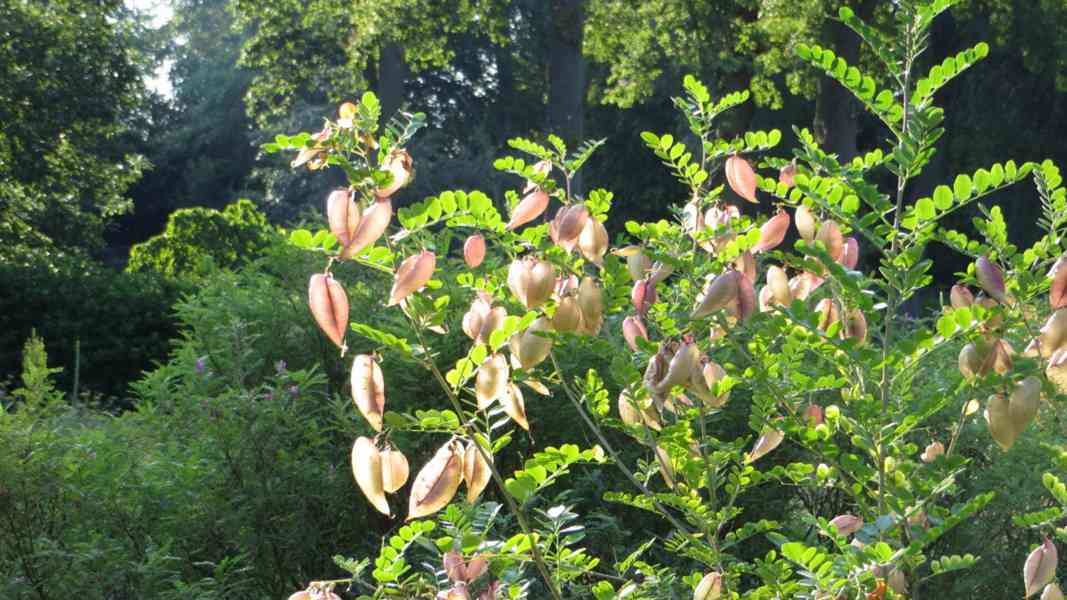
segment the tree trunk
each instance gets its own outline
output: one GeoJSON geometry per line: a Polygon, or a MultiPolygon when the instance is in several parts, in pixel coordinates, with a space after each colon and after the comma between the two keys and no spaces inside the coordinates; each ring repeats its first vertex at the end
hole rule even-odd
{"type": "Polygon", "coordinates": [[[381,48],[378,65],[378,76],[376,88],[376,92],[380,99],[383,123],[387,122],[403,104],[406,98],[405,83],[409,72],[402,47],[394,43],[388,43],[381,48]]]}
{"type": "MultiPolygon", "coordinates": [[[[548,58],[549,100],[547,126],[549,131],[559,136],[568,146],[569,150],[576,148],[584,136],[584,107],[586,84],[584,59],[582,53],[584,19],[583,8],[584,0],[552,0],[548,33],[548,58]]],[[[580,176],[572,181],[572,192],[580,192],[582,188],[580,176]]]]}
{"type": "MultiPolygon", "coordinates": [[[[837,154],[841,163],[850,160],[858,154],[857,139],[859,133],[858,108],[852,95],[843,85],[825,74],[820,80],[815,109],[815,114],[813,126],[815,135],[826,152],[837,154]]],[[[837,19],[827,19],[824,26],[824,38],[828,46],[840,57],[851,65],[857,65],[862,42],[858,35],[837,19]]],[[[870,19],[877,2],[865,0],[856,9],[857,16],[864,20],[870,19]]]]}

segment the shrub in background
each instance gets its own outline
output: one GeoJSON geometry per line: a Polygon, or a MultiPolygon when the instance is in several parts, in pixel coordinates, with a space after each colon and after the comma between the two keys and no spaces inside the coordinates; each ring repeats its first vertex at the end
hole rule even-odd
{"type": "Polygon", "coordinates": [[[251,200],[241,199],[220,211],[208,208],[190,208],[176,210],[170,215],[164,232],[132,247],[127,270],[134,272],[154,271],[170,277],[182,277],[196,274],[207,259],[222,268],[231,268],[240,265],[258,255],[276,239],[276,231],[267,221],[266,217],[251,200]]]}

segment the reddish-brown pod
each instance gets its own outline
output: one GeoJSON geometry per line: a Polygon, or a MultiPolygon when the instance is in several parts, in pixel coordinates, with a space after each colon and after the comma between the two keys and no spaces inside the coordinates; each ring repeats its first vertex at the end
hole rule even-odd
{"type": "Polygon", "coordinates": [[[332,192],[327,199],[327,218],[331,233],[336,237],[342,248],[350,244],[361,220],[361,213],[349,190],[345,189],[339,189],[332,192]]]}
{"type": "Polygon", "coordinates": [[[385,198],[377,201],[364,213],[349,245],[345,247],[341,258],[349,259],[357,255],[364,249],[372,245],[384,234],[391,220],[392,212],[391,200],[385,198]]]}
{"type": "Polygon", "coordinates": [[[837,223],[832,220],[827,220],[822,223],[816,235],[816,241],[823,243],[829,255],[836,261],[840,261],[844,251],[844,238],[837,223]]]}
{"type": "Polygon", "coordinates": [[[434,253],[425,250],[420,253],[409,257],[403,261],[397,270],[388,306],[392,306],[397,304],[409,295],[425,286],[432,276],[435,269],[436,261],[434,253]]]}
{"type": "Polygon", "coordinates": [[[693,320],[706,317],[718,310],[728,307],[738,299],[740,280],[743,276],[740,272],[731,270],[709,280],[703,291],[697,298],[697,302],[690,316],[693,320]]]}
{"type": "Polygon", "coordinates": [[[759,203],[756,195],[757,181],[756,175],[750,163],[736,154],[727,159],[725,166],[725,173],[727,181],[731,189],[738,195],[750,202],[755,203],[759,203]]]}
{"type": "Polygon", "coordinates": [[[782,243],[788,230],[791,220],[788,214],[784,210],[779,210],[776,215],[767,221],[760,229],[760,237],[757,243],[752,249],[753,254],[774,249],[782,243]]]}
{"type": "Polygon", "coordinates": [[[842,255],[838,262],[848,269],[855,269],[859,259],[859,247],[858,242],[855,237],[850,237],[845,240],[842,255]]]}
{"type": "Polygon", "coordinates": [[[757,307],[756,295],[752,281],[747,275],[741,273],[738,279],[737,315],[740,320],[745,321],[753,315],[757,307]]]}
{"type": "Polygon", "coordinates": [[[570,252],[577,245],[580,236],[590,216],[587,208],[581,203],[562,207],[557,213],[551,224],[555,227],[550,227],[550,233],[554,232],[553,240],[566,251],[570,252]]]}
{"type": "Polygon", "coordinates": [[[310,310],[318,325],[332,342],[344,350],[344,337],[348,326],[349,308],[347,297],[342,286],[328,274],[319,273],[312,276],[309,283],[308,299],[310,310]]]}
{"type": "Polygon", "coordinates": [[[634,307],[640,315],[645,315],[650,307],[657,302],[658,298],[655,285],[650,279],[646,278],[635,282],[631,292],[631,300],[634,307]]]}
{"type": "Polygon", "coordinates": [[[505,230],[513,230],[521,226],[534,220],[544,213],[549,204],[550,198],[547,193],[538,188],[528,193],[524,197],[515,208],[505,230]]]}
{"type": "Polygon", "coordinates": [[[463,252],[465,262],[469,268],[475,268],[481,265],[484,260],[486,252],[486,244],[483,236],[479,234],[474,234],[467,238],[464,244],[463,252]]]}
{"type": "Polygon", "coordinates": [[[638,351],[636,339],[640,338],[648,340],[648,335],[647,330],[643,322],[639,316],[631,315],[625,318],[622,325],[623,336],[629,348],[633,351],[638,351]]]}
{"type": "Polygon", "coordinates": [[[794,163],[789,163],[781,168],[779,172],[779,183],[783,184],[788,188],[792,188],[795,184],[796,167],[794,163]]]}

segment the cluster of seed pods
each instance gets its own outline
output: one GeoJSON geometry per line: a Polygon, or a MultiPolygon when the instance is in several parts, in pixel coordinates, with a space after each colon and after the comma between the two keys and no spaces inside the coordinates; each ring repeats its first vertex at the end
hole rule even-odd
{"type": "Polygon", "coordinates": [[[478,600],[494,600],[498,597],[501,585],[499,581],[495,580],[484,582],[478,582],[488,571],[489,562],[483,555],[476,555],[466,562],[460,553],[453,550],[445,553],[443,563],[445,574],[450,584],[449,588],[440,592],[436,596],[437,600],[470,600],[474,598],[478,600]],[[471,589],[476,582],[481,590],[476,596],[472,595],[471,589]]]}
{"type": "MultiPolygon", "coordinates": [[[[1040,406],[1041,380],[1034,376],[1028,376],[1002,392],[989,395],[984,414],[992,438],[1005,451],[1011,448],[1019,436],[1036,417],[1040,406]]],[[[994,315],[983,324],[982,336],[977,340],[967,344],[961,349],[958,359],[959,371],[967,378],[972,380],[993,372],[1004,376],[1012,370],[1015,351],[1007,341],[996,334],[1003,320],[1000,315],[994,315]]],[[[1007,291],[1002,270],[984,255],[975,262],[976,279],[985,295],[978,298],[964,285],[953,286],[950,293],[950,305],[956,309],[978,305],[991,310],[999,305],[1010,305],[1013,301],[1007,291]]],[[[1054,358],[1067,341],[1067,311],[1057,308],[1055,299],[1067,284],[1067,279],[1061,282],[1059,289],[1053,271],[1053,291],[1050,295],[1054,311],[1038,335],[1023,352],[1025,356],[1040,356],[1049,359],[1046,373],[1053,382],[1060,372],[1058,363],[1054,358]]],[[[1067,359],[1067,353],[1059,353],[1067,359]]]]}

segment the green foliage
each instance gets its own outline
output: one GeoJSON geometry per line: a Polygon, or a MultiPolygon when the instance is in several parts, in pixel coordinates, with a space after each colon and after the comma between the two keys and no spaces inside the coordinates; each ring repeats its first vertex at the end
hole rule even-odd
{"type": "Polygon", "coordinates": [[[242,199],[228,206],[222,211],[206,208],[179,209],[169,216],[165,232],[131,248],[127,269],[131,272],[153,271],[174,278],[195,276],[205,268],[205,260],[220,268],[234,268],[257,256],[277,240],[277,233],[264,216],[250,200],[242,199]]]}
{"type": "Polygon", "coordinates": [[[58,378],[60,389],[71,394],[75,375],[75,345],[80,344],[80,388],[101,396],[112,406],[123,404],[127,385],[155,362],[166,359],[170,339],[178,333],[171,309],[187,285],[151,273],[133,273],[119,272],[79,260],[62,259],[49,266],[36,262],[32,266],[0,265],[0,381],[19,373],[20,358],[18,352],[35,329],[45,341],[52,358],[64,370],[58,378]]]}

